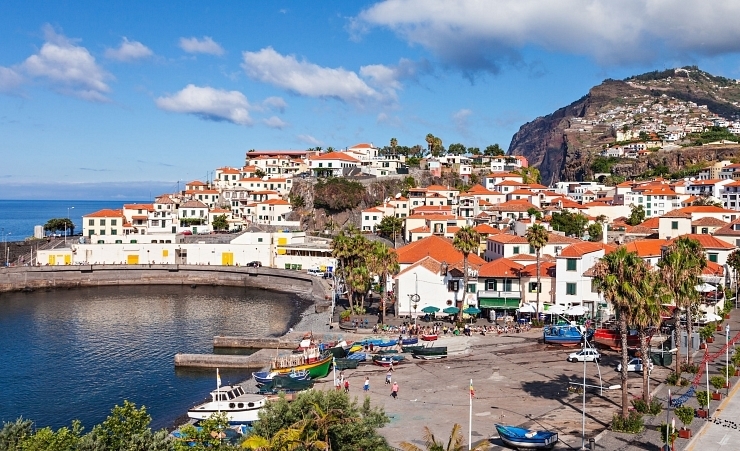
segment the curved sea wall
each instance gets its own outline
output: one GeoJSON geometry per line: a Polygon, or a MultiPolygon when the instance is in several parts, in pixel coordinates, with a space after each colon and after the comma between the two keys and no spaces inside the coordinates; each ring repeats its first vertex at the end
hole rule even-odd
{"type": "Polygon", "coordinates": [[[320,278],[296,271],[261,267],[260,268],[228,266],[166,265],[73,265],[66,266],[9,267],[0,269],[0,292],[23,291],[42,289],[69,288],[99,286],[133,285],[219,285],[258,288],[294,293],[311,298],[316,301],[328,299],[329,293],[327,288],[320,278]]]}

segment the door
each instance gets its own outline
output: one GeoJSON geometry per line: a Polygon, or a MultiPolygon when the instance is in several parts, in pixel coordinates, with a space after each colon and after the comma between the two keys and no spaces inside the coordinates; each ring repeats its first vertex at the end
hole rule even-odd
{"type": "Polygon", "coordinates": [[[233,265],[234,257],[232,252],[223,252],[222,255],[222,265],[226,266],[230,266],[233,265]]]}
{"type": "Polygon", "coordinates": [[[55,255],[49,255],[48,258],[48,264],[51,265],[55,265],[56,263],[56,259],[55,255]]]}
{"type": "Polygon", "coordinates": [[[67,254],[68,255],[64,255],[64,264],[66,265],[70,265],[71,263],[71,255],[67,254]]]}
{"type": "Polygon", "coordinates": [[[135,265],[139,264],[139,256],[137,255],[128,255],[127,258],[127,263],[131,265],[135,265]]]}

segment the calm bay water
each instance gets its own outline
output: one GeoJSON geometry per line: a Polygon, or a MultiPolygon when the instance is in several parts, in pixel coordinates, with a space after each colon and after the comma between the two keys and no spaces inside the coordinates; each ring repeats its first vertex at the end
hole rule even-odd
{"type": "Polygon", "coordinates": [[[126,200],[114,201],[100,201],[60,200],[43,201],[37,200],[0,200],[0,233],[9,241],[21,241],[33,235],[34,225],[43,225],[51,218],[64,218],[68,215],[75,225],[75,233],[82,233],[82,216],[103,209],[121,209],[124,203],[138,203],[147,201],[130,201],[126,200]]]}
{"type": "MultiPolygon", "coordinates": [[[[308,304],[296,296],[260,290],[225,287],[138,286],[94,288],[0,295],[0,422],[13,420],[20,416],[34,420],[38,426],[61,427],[78,418],[87,429],[105,419],[112,407],[126,399],[148,408],[155,428],[168,427],[190,407],[206,398],[216,383],[215,370],[175,370],[173,356],[177,353],[211,353],[213,335],[273,336],[282,334],[295,323],[308,304]]],[[[245,370],[221,370],[222,383],[243,381],[250,373],[245,370]]]]}

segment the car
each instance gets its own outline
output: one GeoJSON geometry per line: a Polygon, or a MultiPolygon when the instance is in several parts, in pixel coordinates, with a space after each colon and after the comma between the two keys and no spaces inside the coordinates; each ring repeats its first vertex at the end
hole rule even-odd
{"type": "Polygon", "coordinates": [[[261,267],[262,265],[260,261],[252,261],[246,264],[247,267],[261,267]]]}
{"type": "MultiPolygon", "coordinates": [[[[641,358],[632,358],[628,363],[627,370],[633,372],[643,372],[643,363],[641,358]]],[[[621,373],[622,367],[621,361],[617,366],[616,370],[621,373]]],[[[653,368],[653,363],[649,361],[648,371],[651,372],[653,368]]]]}
{"type": "Polygon", "coordinates": [[[600,358],[600,353],[595,349],[590,348],[584,349],[570,354],[567,359],[570,362],[594,362],[592,361],[599,362],[600,358]]]}
{"type": "Polygon", "coordinates": [[[324,277],[324,275],[325,273],[319,269],[308,269],[307,272],[307,274],[314,276],[320,277],[324,277]]]}

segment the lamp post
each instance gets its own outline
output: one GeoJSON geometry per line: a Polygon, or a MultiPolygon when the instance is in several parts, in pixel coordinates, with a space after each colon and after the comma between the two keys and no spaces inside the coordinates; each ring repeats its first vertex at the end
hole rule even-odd
{"type": "Polygon", "coordinates": [[[67,230],[67,223],[69,222],[70,216],[70,210],[76,208],[73,206],[71,207],[67,207],[67,220],[65,223],[65,231],[64,242],[66,246],[67,230]]]}
{"type": "Polygon", "coordinates": [[[7,236],[12,234],[12,232],[8,232],[6,235],[4,232],[4,227],[2,230],[3,236],[3,240],[5,247],[4,251],[5,255],[5,266],[8,267],[9,259],[9,250],[7,240],[7,236]]]}
{"type": "Polygon", "coordinates": [[[726,371],[727,393],[728,398],[729,396],[729,342],[730,328],[729,324],[726,324],[725,330],[726,334],[726,347],[725,345],[726,353],[726,365],[725,367],[726,371]]]}

